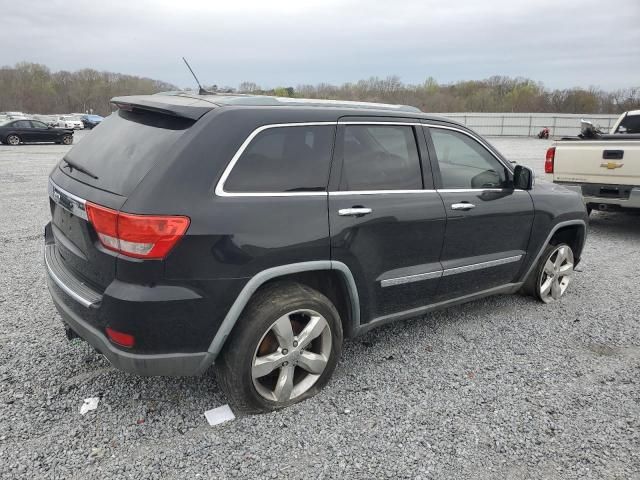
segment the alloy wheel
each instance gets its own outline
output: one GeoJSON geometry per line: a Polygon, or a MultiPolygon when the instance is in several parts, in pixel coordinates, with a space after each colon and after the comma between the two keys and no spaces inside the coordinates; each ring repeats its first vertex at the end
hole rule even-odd
{"type": "Polygon", "coordinates": [[[574,270],[574,260],[573,253],[570,247],[566,245],[560,245],[552,251],[544,265],[540,278],[538,286],[541,300],[548,303],[559,299],[565,292],[572,279],[572,275],[574,270]]]}
{"type": "Polygon", "coordinates": [[[7,143],[14,146],[19,145],[20,141],[20,138],[16,135],[9,135],[7,138],[7,143]]]}
{"type": "Polygon", "coordinates": [[[327,320],[317,312],[305,309],[292,311],[278,318],[263,335],[254,353],[251,370],[254,388],[264,398],[274,402],[283,403],[296,398],[308,391],[318,380],[328,364],[332,346],[332,334],[327,320]]]}

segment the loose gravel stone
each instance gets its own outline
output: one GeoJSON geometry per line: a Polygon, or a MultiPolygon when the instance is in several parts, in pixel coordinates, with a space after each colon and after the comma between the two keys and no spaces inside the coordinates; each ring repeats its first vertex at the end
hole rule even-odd
{"type": "MultiPolygon", "coordinates": [[[[51,144],[0,148],[0,477],[69,479],[266,478],[362,479],[510,478],[630,479],[640,473],[640,281],[640,214],[593,213],[584,258],[565,298],[548,306],[522,296],[499,296],[466,304],[422,318],[383,327],[345,344],[344,355],[330,384],[316,397],[277,413],[245,417],[210,428],[202,412],[227,403],[211,374],[198,378],[142,378],[117,371],[82,341],[68,342],[46,288],[42,260],[42,230],[48,220],[47,175],[68,148],[51,144]],[[99,408],[82,416],[77,412],[84,398],[100,397],[99,408]]],[[[547,140],[495,138],[491,140],[507,157],[533,167],[541,178],[547,140]]],[[[77,143],[87,133],[76,134],[77,143]]]]}

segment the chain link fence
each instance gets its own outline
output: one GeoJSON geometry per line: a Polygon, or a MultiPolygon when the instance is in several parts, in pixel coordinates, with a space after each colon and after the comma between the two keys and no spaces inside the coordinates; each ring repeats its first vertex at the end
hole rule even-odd
{"type": "Polygon", "coordinates": [[[515,113],[443,113],[436,114],[459,122],[472,129],[482,135],[493,136],[535,136],[545,127],[549,128],[551,136],[557,137],[564,136],[574,136],[580,133],[580,119],[590,120],[595,125],[600,127],[603,131],[608,132],[620,115],[561,114],[515,113]]]}

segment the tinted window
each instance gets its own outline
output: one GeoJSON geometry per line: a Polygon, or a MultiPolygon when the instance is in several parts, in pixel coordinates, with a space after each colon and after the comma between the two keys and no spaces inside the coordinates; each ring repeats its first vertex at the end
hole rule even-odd
{"type": "Polygon", "coordinates": [[[33,128],[42,128],[46,129],[47,127],[44,123],[37,121],[31,121],[31,124],[33,128]]]}
{"type": "Polygon", "coordinates": [[[618,128],[618,134],[620,131],[620,127],[624,127],[625,133],[632,134],[636,134],[640,133],[640,115],[628,115],[623,118],[618,128]]]}
{"type": "Polygon", "coordinates": [[[479,143],[470,137],[462,133],[449,130],[431,128],[430,133],[435,148],[442,181],[442,188],[474,189],[487,188],[501,188],[507,186],[508,171],[504,165],[479,143]]]}
{"type": "Polygon", "coordinates": [[[411,126],[349,125],[345,127],[342,149],[343,155],[343,165],[338,188],[343,191],[372,190],[413,190],[422,188],[422,180],[420,164],[414,132],[411,126]]]}
{"type": "Polygon", "coordinates": [[[331,153],[335,126],[292,126],[266,129],[256,136],[242,154],[233,168],[224,185],[225,190],[229,192],[284,192],[307,191],[326,191],[331,153]]]}
{"type": "Polygon", "coordinates": [[[29,121],[23,121],[25,120],[21,121],[18,121],[14,122],[13,127],[16,128],[31,128],[31,125],[29,121]]]}
{"type": "Polygon", "coordinates": [[[179,117],[149,113],[140,113],[118,110],[102,122],[100,129],[88,135],[68,152],[65,158],[85,168],[100,178],[94,179],[77,170],[62,169],[63,172],[83,182],[126,197],[155,164],[167,158],[172,147],[191,125],[193,121],[179,117]]]}

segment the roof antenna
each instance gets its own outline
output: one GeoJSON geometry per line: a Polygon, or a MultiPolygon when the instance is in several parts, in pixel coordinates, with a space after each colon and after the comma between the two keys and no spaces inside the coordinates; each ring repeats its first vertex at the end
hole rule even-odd
{"type": "Polygon", "coordinates": [[[185,58],[186,57],[182,57],[183,60],[186,65],[190,71],[196,81],[197,84],[199,88],[198,94],[201,95],[213,95],[214,93],[207,91],[203,88],[194,72],[189,64],[185,58]]]}

